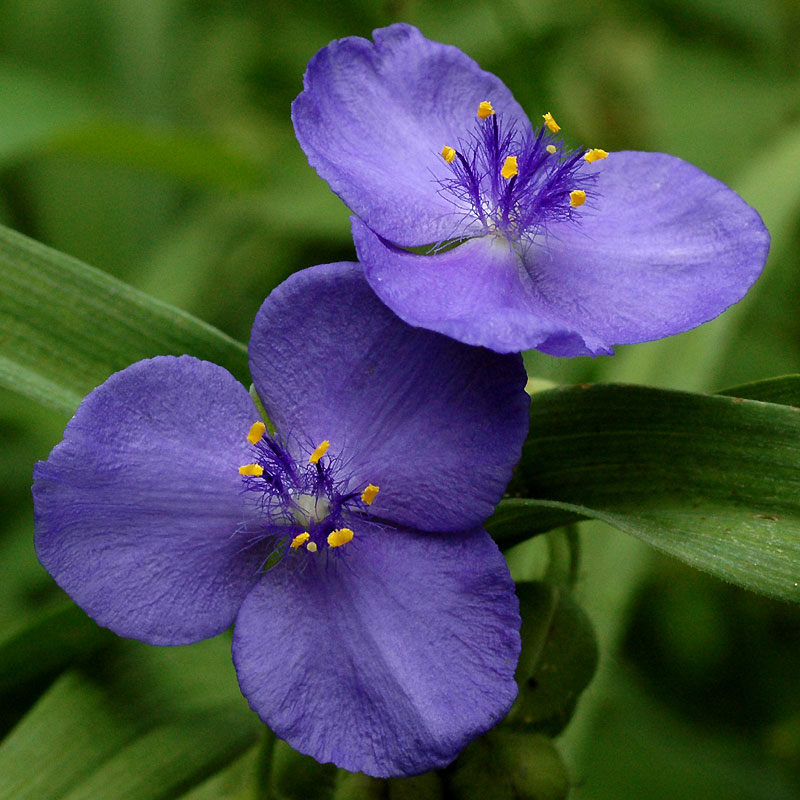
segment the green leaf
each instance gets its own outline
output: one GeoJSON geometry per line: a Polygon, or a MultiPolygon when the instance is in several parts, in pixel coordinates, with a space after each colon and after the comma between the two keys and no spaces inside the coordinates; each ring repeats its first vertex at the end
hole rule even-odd
{"type": "Polygon", "coordinates": [[[522,649],[515,677],[519,686],[519,694],[504,723],[517,727],[530,728],[555,736],[563,729],[571,717],[580,694],[586,687],[594,674],[598,659],[598,650],[592,626],[585,613],[564,589],[545,582],[519,582],[517,586],[522,622],[522,649]]]}
{"type": "Polygon", "coordinates": [[[210,777],[254,745],[263,729],[239,691],[230,657],[230,637],[222,636],[190,646],[159,648],[115,637],[116,645],[105,652],[103,658],[87,660],[79,671],[67,673],[55,682],[0,745],[0,800],[54,800],[58,799],[153,800],[171,798],[210,777]]]}
{"type": "Polygon", "coordinates": [[[133,736],[135,724],[116,713],[105,692],[92,681],[79,673],[68,673],[52,686],[0,746],[0,800],[60,800],[68,789],[90,772],[133,736]]]}
{"type": "Polygon", "coordinates": [[[83,396],[113,373],[140,359],[162,354],[189,354],[220,364],[245,384],[249,383],[246,347],[188,314],[152,298],[91,267],[6,228],[0,227],[0,383],[63,413],[71,414],[83,396]]]}
{"type": "Polygon", "coordinates": [[[229,763],[253,744],[252,729],[240,725],[238,712],[217,710],[212,713],[203,712],[162,724],[145,733],[117,752],[89,777],[67,794],[64,800],[96,800],[101,797],[107,800],[167,800],[188,787],[196,784],[229,763]]]}
{"type": "Polygon", "coordinates": [[[485,527],[495,540],[500,548],[504,550],[529,539],[538,534],[585,519],[581,514],[559,508],[543,506],[524,498],[506,498],[499,503],[490,519],[485,523],[485,527]]]}
{"type": "Polygon", "coordinates": [[[755,382],[725,390],[718,393],[723,395],[749,399],[789,406],[800,407],[800,375],[788,375],[755,382]]]}
{"type": "Polygon", "coordinates": [[[738,398],[694,394],[623,385],[597,385],[564,388],[536,394],[532,399],[530,432],[512,488],[513,493],[531,498],[530,510],[556,509],[599,519],[711,574],[773,597],[798,602],[800,596],[800,410],[794,407],[738,398]]]}
{"type": "Polygon", "coordinates": [[[116,637],[108,630],[100,627],[75,605],[71,603],[43,615],[32,624],[3,638],[0,642],[0,694],[5,693],[16,687],[55,672],[76,661],[83,659],[115,641],[116,637]]]}

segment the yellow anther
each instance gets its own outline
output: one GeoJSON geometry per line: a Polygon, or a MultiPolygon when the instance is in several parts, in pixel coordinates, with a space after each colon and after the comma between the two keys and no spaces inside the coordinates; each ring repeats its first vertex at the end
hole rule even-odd
{"type": "Polygon", "coordinates": [[[311,455],[309,459],[309,463],[313,464],[317,464],[321,458],[327,451],[330,445],[330,440],[324,440],[316,448],[311,455]]]}
{"type": "Polygon", "coordinates": [[[239,467],[239,471],[240,475],[247,476],[260,476],[263,474],[264,470],[262,466],[258,464],[250,464],[239,467]]]}
{"type": "Polygon", "coordinates": [[[486,119],[496,113],[490,101],[482,101],[479,105],[477,112],[477,116],[481,119],[486,119]]]}
{"type": "Polygon", "coordinates": [[[379,491],[379,487],[374,485],[370,483],[361,494],[361,500],[368,505],[372,504],[379,491]]]}
{"type": "Polygon", "coordinates": [[[586,199],[586,195],[585,191],[576,189],[570,192],[570,205],[574,208],[583,205],[586,199]]]}
{"type": "Polygon", "coordinates": [[[303,545],[310,538],[310,534],[308,532],[304,532],[294,537],[290,545],[292,549],[297,549],[303,545]]]}
{"type": "Polygon", "coordinates": [[[508,156],[505,160],[504,164],[501,170],[501,176],[507,180],[517,175],[518,173],[517,156],[508,156]]]}
{"type": "Polygon", "coordinates": [[[317,552],[317,544],[312,541],[306,545],[307,552],[313,553],[317,552]]]}
{"type": "Polygon", "coordinates": [[[451,163],[456,157],[457,153],[455,149],[451,147],[445,145],[442,150],[441,153],[442,156],[447,163],[451,163]]]}
{"type": "Polygon", "coordinates": [[[546,127],[553,133],[557,133],[562,129],[556,122],[550,112],[548,112],[542,115],[545,122],[546,127]]]}
{"type": "Polygon", "coordinates": [[[593,148],[585,153],[584,158],[586,162],[590,163],[607,158],[609,154],[608,152],[598,148],[593,148]]]}
{"type": "Polygon", "coordinates": [[[350,528],[341,528],[330,533],[327,538],[328,545],[332,548],[341,546],[349,542],[353,539],[354,533],[350,528]]]}
{"type": "Polygon", "coordinates": [[[557,152],[557,148],[554,144],[550,144],[546,146],[546,151],[550,154],[554,154],[557,152]]]}
{"type": "Polygon", "coordinates": [[[255,422],[251,427],[246,439],[254,445],[260,441],[266,430],[266,425],[262,422],[255,422]]]}

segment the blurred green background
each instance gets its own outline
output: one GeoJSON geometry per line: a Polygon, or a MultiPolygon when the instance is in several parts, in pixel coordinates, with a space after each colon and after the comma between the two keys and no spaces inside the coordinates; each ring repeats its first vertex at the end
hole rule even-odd
{"type": "MultiPolygon", "coordinates": [[[[664,151],[686,158],[728,184],[760,211],[773,237],[766,273],[744,301],[712,324],[664,342],[621,348],[615,358],[555,360],[533,352],[526,360],[531,375],[561,382],[622,380],[706,392],[800,369],[800,262],[800,5],[794,0],[643,0],[597,4],[588,0],[414,2],[261,3],[238,0],[0,0],[0,222],[108,272],[247,341],[253,315],[269,290],[295,269],[354,257],[346,209],[311,170],[294,139],[289,113],[308,58],[334,37],[370,34],[372,29],[401,19],[418,25],[428,37],[457,45],[506,82],[533,119],[549,109],[571,145],[664,151]]],[[[569,767],[573,798],[762,798],[771,800],[800,797],[800,612],[709,579],[598,523],[582,525],[584,552],[577,596],[596,626],[602,654],[598,673],[558,745],[569,767]]],[[[15,632],[64,600],[32,553],[31,467],[59,440],[66,419],[5,391],[0,396],[2,527],[0,531],[0,658],[8,656],[15,632]]],[[[169,670],[170,703],[200,713],[213,704],[241,704],[223,640],[168,655],[132,644],[126,654],[143,669],[169,670]]],[[[56,736],[37,702],[55,675],[45,673],[3,697],[0,732],[6,735],[21,718],[32,741],[9,737],[4,744],[37,759],[36,737],[56,736]]],[[[209,778],[203,797],[237,797],[247,764],[209,778]]],[[[538,575],[540,550],[529,546],[511,555],[516,577],[538,575]]],[[[111,654],[90,655],[96,667],[116,674],[111,654]]],[[[185,796],[197,778],[186,779],[170,796],[185,796]]]]}

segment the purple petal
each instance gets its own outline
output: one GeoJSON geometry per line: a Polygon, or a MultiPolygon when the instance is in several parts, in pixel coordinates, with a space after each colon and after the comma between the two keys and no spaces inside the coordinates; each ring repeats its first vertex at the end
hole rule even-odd
{"type": "Polygon", "coordinates": [[[383,301],[405,321],[502,352],[533,348],[558,356],[594,355],[612,352],[612,346],[661,338],[693,328],[717,316],[743,296],[761,272],[769,247],[769,236],[757,212],[723,184],[682,160],[663,154],[618,152],[593,165],[597,176],[594,192],[571,220],[552,222],[525,249],[498,236],[477,238],[437,256],[418,256],[386,244],[357,219],[352,222],[356,248],[370,284],[383,301]]]}
{"type": "Polygon", "coordinates": [[[215,635],[231,624],[241,602],[257,578],[260,561],[254,553],[242,552],[242,542],[234,535],[243,519],[239,466],[248,462],[247,433],[257,414],[247,392],[224,368],[186,356],[156,358],[135,364],[109,378],[83,401],[65,430],[64,439],[34,471],[35,541],[38,558],[59,584],[94,620],[120,634],[156,644],[184,644],[215,635]]]}
{"type": "Polygon", "coordinates": [[[472,348],[435,333],[409,327],[387,309],[372,292],[358,264],[341,263],[314,267],[291,276],[268,297],[255,319],[250,345],[251,374],[266,409],[282,436],[297,439],[310,449],[324,440],[332,442],[328,457],[339,458],[349,473],[351,491],[361,491],[369,482],[381,488],[371,510],[379,517],[422,530],[462,530],[483,522],[501,497],[519,455],[527,427],[528,399],[524,392],[525,374],[519,355],[502,356],[484,349],[472,348]]]}
{"type": "Polygon", "coordinates": [[[682,332],[710,320],[741,299],[760,274],[769,250],[769,235],[757,212],[725,185],[678,158],[659,153],[617,152],[593,165],[598,174],[594,196],[587,199],[578,227],[563,223],[549,226],[546,241],[530,251],[527,261],[533,279],[542,295],[579,331],[587,329],[609,345],[649,341],[682,332]]]}
{"type": "Polygon", "coordinates": [[[412,246],[468,234],[473,228],[461,215],[454,215],[451,201],[440,196],[437,180],[452,174],[440,154],[445,145],[457,147],[473,128],[479,103],[489,99],[508,124],[515,123],[520,131],[529,131],[530,123],[506,86],[495,76],[483,70],[459,49],[426,39],[416,28],[403,23],[374,31],[375,44],[357,36],[335,41],[311,58],[304,80],[304,90],[291,106],[296,135],[311,164],[345,203],[378,232],[398,244],[412,246]]]}
{"type": "Polygon", "coordinates": [[[513,352],[533,348],[555,355],[592,355],[608,352],[608,348],[591,332],[585,329],[577,330],[539,292],[524,267],[518,251],[505,239],[497,237],[479,237],[438,255],[418,255],[406,252],[384,242],[356,218],[353,218],[353,233],[358,254],[364,266],[365,276],[380,299],[409,324],[434,330],[469,344],[485,346],[499,352],[513,352]]]}
{"type": "Polygon", "coordinates": [[[357,529],[355,538],[338,552],[297,553],[305,564],[283,562],[266,574],[243,603],[234,630],[233,655],[242,691],[260,717],[295,749],[343,768],[379,777],[410,775],[445,766],[472,739],[489,729],[505,715],[517,692],[513,677],[520,649],[518,604],[505,561],[488,535],[480,529],[465,534],[445,535],[357,529]]]}

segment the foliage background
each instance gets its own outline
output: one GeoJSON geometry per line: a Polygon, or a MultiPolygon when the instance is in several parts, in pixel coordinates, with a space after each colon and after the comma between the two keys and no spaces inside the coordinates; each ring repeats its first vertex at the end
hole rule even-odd
{"type": "MultiPolygon", "coordinates": [[[[534,353],[527,360],[530,374],[559,382],[626,381],[703,391],[800,370],[798,297],[800,226],[800,6],[795,1],[651,0],[597,4],[588,0],[405,2],[284,3],[222,0],[0,0],[0,222],[96,266],[247,341],[253,315],[270,289],[293,271],[313,264],[354,258],[346,210],[308,166],[293,136],[288,110],[309,57],[329,41],[403,19],[419,26],[428,37],[455,44],[503,78],[533,118],[550,109],[573,145],[667,151],[691,161],[734,188],[760,211],[773,236],[765,275],[742,303],[712,324],[664,342],[621,348],[615,358],[556,360],[534,353]]],[[[599,523],[585,523],[578,597],[596,626],[601,649],[600,669],[558,745],[570,768],[574,798],[793,798],[800,792],[800,614],[796,608],[761,598],[706,577],[599,523]]],[[[33,554],[30,469],[59,439],[67,419],[4,391],[0,396],[0,527],[0,734],[0,765],[14,763],[31,774],[49,774],[41,754],[63,751],[78,761],[100,757],[97,742],[122,724],[141,725],[106,707],[109,697],[158,721],[174,708],[194,722],[181,728],[183,758],[192,761],[207,736],[227,726],[238,729],[226,749],[178,779],[165,766],[163,797],[245,797],[258,760],[258,730],[238,695],[224,636],[207,644],[165,651],[89,637],[71,655],[86,659],[88,677],[56,678],[61,664],[40,664],[27,676],[37,640],[16,636],[65,602],[33,554]]],[[[542,551],[534,544],[511,555],[516,577],[538,575],[542,551]]],[[[133,740],[139,756],[164,757],[161,727],[133,740]]],[[[29,776],[24,796],[45,797],[29,776]]],[[[135,763],[117,755],[119,770],[135,763]]]]}

